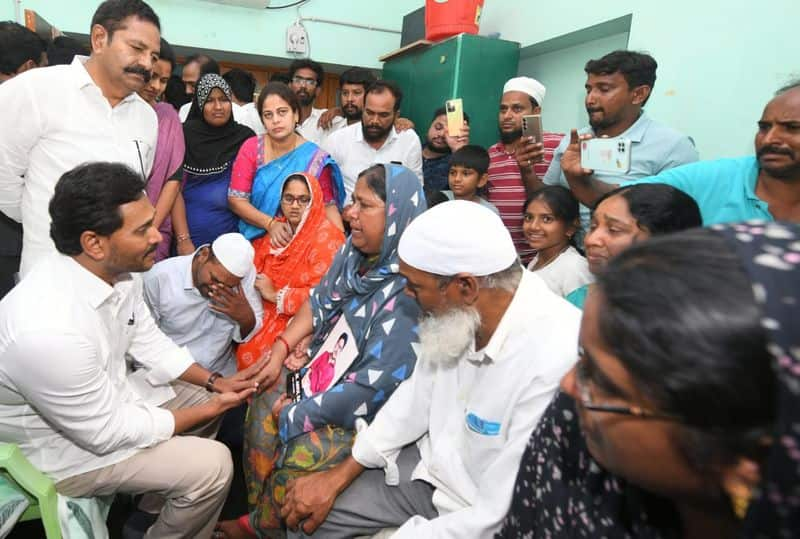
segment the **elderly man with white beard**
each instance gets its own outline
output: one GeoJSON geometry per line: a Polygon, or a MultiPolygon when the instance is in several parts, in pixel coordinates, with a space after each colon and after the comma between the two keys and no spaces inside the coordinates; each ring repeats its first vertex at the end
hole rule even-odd
{"type": "Polygon", "coordinates": [[[414,373],[394,393],[369,426],[362,424],[350,457],[334,467],[289,483],[282,514],[292,537],[340,538],[374,534],[383,528],[400,526],[393,539],[491,537],[509,508],[520,458],[530,435],[558,387],[559,381],[576,360],[580,313],[548,289],[543,280],[521,267],[512,239],[499,217],[479,204],[457,200],[438,205],[411,222],[399,243],[400,272],[407,278],[406,293],[415,298],[425,314],[419,325],[420,353],[414,373]]]}

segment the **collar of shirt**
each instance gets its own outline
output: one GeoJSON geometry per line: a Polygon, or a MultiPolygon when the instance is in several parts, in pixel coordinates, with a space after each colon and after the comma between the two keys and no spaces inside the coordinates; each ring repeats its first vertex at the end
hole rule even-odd
{"type": "Polygon", "coordinates": [[[755,190],[760,170],[757,158],[753,158],[751,169],[748,173],[748,178],[742,183],[744,184],[745,196],[750,200],[759,202],[767,206],[765,202],[756,195],[755,190]]]}
{"type": "MultiPolygon", "coordinates": [[[[651,121],[644,111],[642,111],[638,119],[626,130],[617,137],[629,138],[632,142],[639,142],[643,139],[651,121]]],[[[587,131],[594,135],[596,134],[593,128],[589,127],[587,131]]],[[[568,141],[569,137],[564,138],[568,141]]]]}
{"type": "Polygon", "coordinates": [[[131,279],[129,274],[122,276],[113,287],[83,266],[70,256],[59,254],[58,256],[63,262],[66,271],[74,275],[73,281],[84,294],[89,305],[96,310],[99,308],[111,298],[117,296],[122,293],[117,287],[124,287],[131,279]]]}
{"type": "MultiPolygon", "coordinates": [[[[388,136],[384,143],[377,151],[381,150],[389,145],[397,139],[399,135],[393,125],[390,131],[388,136]]],[[[361,122],[356,124],[358,127],[355,134],[355,140],[358,142],[362,142],[366,143],[363,136],[363,130],[361,122]]]]}
{"type": "Polygon", "coordinates": [[[194,284],[192,266],[195,256],[198,254],[199,250],[205,247],[210,247],[210,244],[205,244],[196,248],[196,250],[190,255],[186,255],[185,257],[184,281],[183,286],[184,290],[189,291],[193,290],[196,294],[200,295],[199,291],[194,284]]]}
{"type": "Polygon", "coordinates": [[[480,361],[484,355],[491,361],[496,363],[505,359],[504,346],[507,340],[518,328],[518,318],[525,316],[524,309],[525,298],[529,296],[525,292],[526,288],[531,286],[531,272],[523,271],[523,275],[511,301],[494,332],[487,345],[482,351],[468,353],[468,358],[474,360],[480,361]]]}
{"type": "MultiPolygon", "coordinates": [[[[76,55],[70,65],[72,69],[77,88],[82,89],[91,86],[95,88],[104,99],[106,99],[102,92],[102,90],[95,82],[87,70],[85,65],[89,58],[88,56],[76,55]]],[[[132,92],[120,101],[117,106],[133,101],[137,99],[141,99],[136,92],[132,92]]]]}

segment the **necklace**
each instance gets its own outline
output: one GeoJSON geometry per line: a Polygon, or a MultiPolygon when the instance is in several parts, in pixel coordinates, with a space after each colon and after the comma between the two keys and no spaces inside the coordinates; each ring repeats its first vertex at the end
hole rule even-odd
{"type": "MultiPolygon", "coordinates": [[[[535,267],[531,270],[534,271],[538,271],[546,267],[558,258],[568,249],[569,249],[570,245],[568,244],[557,253],[554,257],[547,261],[545,263],[538,267],[534,266],[535,267]]],[[[538,253],[537,256],[538,258],[538,253]]]]}

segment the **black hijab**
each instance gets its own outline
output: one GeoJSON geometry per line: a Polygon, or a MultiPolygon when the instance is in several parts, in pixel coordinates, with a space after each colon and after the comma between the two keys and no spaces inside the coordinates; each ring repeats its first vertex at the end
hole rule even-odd
{"type": "Polygon", "coordinates": [[[203,76],[198,82],[194,98],[186,121],[183,126],[186,148],[184,164],[184,171],[198,175],[214,174],[224,171],[235,158],[243,142],[256,134],[251,129],[235,122],[232,111],[228,121],[224,126],[214,127],[207,123],[203,116],[203,108],[214,88],[221,89],[232,103],[232,93],[226,81],[217,74],[210,73],[203,76]]]}

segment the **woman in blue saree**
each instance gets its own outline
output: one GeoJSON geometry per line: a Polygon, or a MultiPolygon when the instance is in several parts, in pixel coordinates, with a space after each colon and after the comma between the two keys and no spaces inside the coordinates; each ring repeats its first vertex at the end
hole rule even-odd
{"type": "Polygon", "coordinates": [[[295,127],[299,113],[299,106],[295,94],[283,83],[269,83],[261,91],[256,104],[266,130],[266,134],[248,139],[241,147],[233,167],[233,174],[228,194],[228,200],[231,210],[240,218],[239,231],[252,241],[268,234],[269,240],[264,248],[269,248],[269,242],[279,247],[285,246],[291,238],[291,232],[285,222],[273,219],[279,208],[283,179],[294,173],[307,173],[317,178],[322,189],[327,218],[342,231],[343,226],[340,214],[344,201],[345,194],[341,172],[329,154],[297,133],[295,127]]]}
{"type": "Polygon", "coordinates": [[[206,74],[198,82],[195,98],[183,127],[186,146],[184,165],[183,197],[187,222],[192,244],[198,246],[211,243],[221,234],[238,231],[238,218],[230,210],[227,203],[227,192],[229,187],[233,161],[243,143],[254,135],[251,129],[235,122],[232,115],[231,90],[223,78],[215,74],[206,74]]]}

